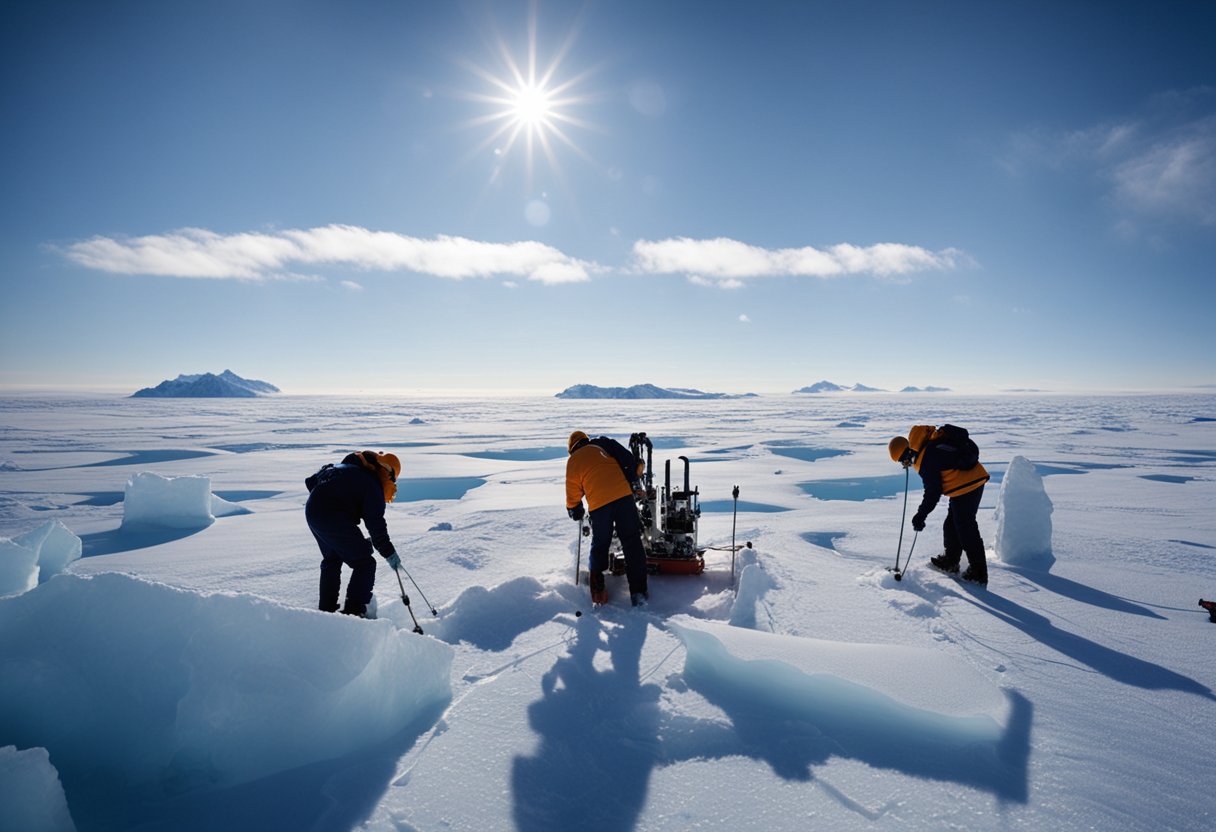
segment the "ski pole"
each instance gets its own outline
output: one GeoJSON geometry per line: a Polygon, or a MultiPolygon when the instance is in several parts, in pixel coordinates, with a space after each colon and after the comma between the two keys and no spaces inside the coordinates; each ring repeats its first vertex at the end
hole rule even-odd
{"type": "Polygon", "coordinates": [[[577,540],[577,544],[576,567],[574,575],[574,582],[577,587],[579,581],[579,574],[581,567],[581,543],[583,535],[583,525],[581,519],[578,521],[577,540]]]}
{"type": "Polygon", "coordinates": [[[914,537],[909,550],[907,557],[904,561],[903,568],[895,573],[896,580],[902,580],[902,574],[907,571],[918,538],[919,532],[914,532],[914,537]]]}
{"type": "MultiPolygon", "coordinates": [[[[902,574],[900,568],[900,555],[902,547],[902,539],[904,531],[904,524],[906,520],[906,514],[909,485],[909,475],[908,466],[905,464],[905,491],[903,503],[903,512],[901,516],[900,530],[895,562],[895,566],[893,570],[896,581],[902,580],[902,574]]],[[[915,539],[912,545],[915,546],[915,539]]]]}
{"type": "Polygon", "coordinates": [[[732,493],[733,501],[732,524],[732,539],[731,550],[732,554],[731,567],[731,586],[735,586],[735,556],[737,551],[736,544],[737,505],[740,488],[736,483],[733,488],[732,493]]]}
{"type": "Polygon", "coordinates": [[[423,599],[433,616],[438,616],[437,610],[429,602],[416,582],[405,568],[403,565],[399,566],[400,571],[405,572],[406,575],[411,581],[423,599]]]}
{"type": "Polygon", "coordinates": [[[401,597],[406,608],[414,624],[413,632],[420,634],[424,634],[422,629],[412,611],[409,599],[405,592],[403,584],[400,575],[400,571],[394,569],[401,591],[401,597]]]}

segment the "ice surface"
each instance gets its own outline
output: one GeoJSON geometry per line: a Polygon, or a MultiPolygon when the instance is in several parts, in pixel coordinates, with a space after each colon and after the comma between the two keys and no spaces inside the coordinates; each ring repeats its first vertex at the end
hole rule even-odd
{"type": "Polygon", "coordinates": [[[123,503],[123,526],[144,525],[191,529],[205,527],[214,522],[210,478],[202,476],[165,477],[151,472],[142,472],[134,475],[127,481],[123,503]]]}
{"type": "Polygon", "coordinates": [[[21,750],[12,745],[0,748],[0,829],[15,832],[75,832],[75,828],[57,771],[51,763],[46,749],[40,747],[21,750]]]}
{"type": "Polygon", "coordinates": [[[190,592],[110,572],[89,579],[65,574],[0,606],[0,735],[18,745],[47,747],[72,798],[99,800],[97,791],[172,794],[233,785],[376,745],[406,729],[448,699],[451,649],[437,641],[398,630],[389,621],[367,621],[288,607],[249,596],[190,592]]]}
{"type": "Polygon", "coordinates": [[[16,542],[37,552],[39,568],[39,582],[44,582],[62,571],[72,562],[80,558],[82,551],[82,540],[70,531],[61,521],[53,520],[45,523],[37,529],[16,538],[16,542]]]}
{"type": "MultiPolygon", "coordinates": [[[[0,599],[0,746],[48,749],[74,820],[82,830],[547,830],[903,830],[1208,829],[1216,812],[1209,762],[1216,672],[1195,647],[1216,631],[1195,599],[1216,596],[1216,421],[1216,397],[933,397],[934,420],[969,426],[997,475],[1018,455],[1084,475],[1050,477],[1052,569],[1012,567],[992,553],[986,590],[926,568],[939,537],[923,536],[900,583],[890,573],[902,525],[903,471],[896,488],[886,440],[925,420],[926,400],[868,396],[681,402],[294,397],[208,403],[205,410],[157,400],[0,398],[0,457],[23,463],[0,470],[0,534],[15,538],[56,519],[83,539],[86,556],[22,595],[0,599]],[[703,501],[728,507],[700,518],[707,567],[700,576],[651,576],[649,607],[633,611],[619,576],[609,606],[593,611],[572,567],[589,551],[564,512],[561,459],[517,458],[516,450],[562,444],[572,427],[621,439],[645,429],[655,442],[657,470],[673,454],[687,455],[703,501]],[[376,622],[316,613],[318,551],[302,517],[303,480],[321,461],[361,447],[396,448],[417,483],[475,477],[480,487],[439,500],[432,491],[388,506],[389,531],[419,589],[401,575],[426,636],[415,635],[393,574],[378,562],[376,622]],[[187,529],[118,530],[125,508],[118,498],[131,471],[209,478],[229,501],[257,500],[255,513],[231,515],[187,529]],[[832,447],[849,453],[813,461],[773,458],[771,447],[832,447]],[[802,482],[878,483],[893,486],[810,496],[802,482]],[[142,462],[81,467],[116,448],[142,448],[142,462]],[[391,704],[421,688],[433,694],[430,708],[391,704]],[[787,510],[730,512],[736,483],[743,502],[787,510]],[[416,719],[382,741],[398,708],[416,719]],[[753,542],[737,555],[732,586],[730,542],[753,542]]],[[[984,540],[995,543],[996,475],[978,517],[984,540]]],[[[1015,536],[1037,526],[1010,521],[1015,536]]]]}
{"type": "Polygon", "coordinates": [[[39,577],[38,552],[7,538],[0,538],[0,597],[21,594],[37,586],[39,577]]]}
{"type": "Polygon", "coordinates": [[[1044,570],[1049,569],[1055,560],[1052,549],[1052,519],[1053,505],[1045,490],[1042,478],[1031,461],[1020,455],[1012,459],[1002,481],[994,515],[996,527],[995,550],[997,557],[1007,565],[1044,570]]]}

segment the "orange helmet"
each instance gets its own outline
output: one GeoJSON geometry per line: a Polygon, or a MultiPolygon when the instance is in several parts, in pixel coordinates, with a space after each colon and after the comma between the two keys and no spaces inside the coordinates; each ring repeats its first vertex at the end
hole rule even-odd
{"type": "Polygon", "coordinates": [[[575,447],[578,443],[589,439],[588,435],[584,432],[576,430],[570,434],[568,441],[568,452],[572,453],[575,447]]]}
{"type": "Polygon", "coordinates": [[[890,440],[888,447],[889,455],[894,462],[901,462],[902,458],[909,448],[909,442],[904,436],[897,436],[890,440]]]}
{"type": "Polygon", "coordinates": [[[395,454],[389,453],[377,453],[377,459],[380,464],[392,470],[394,482],[400,476],[402,468],[399,458],[395,454]]]}

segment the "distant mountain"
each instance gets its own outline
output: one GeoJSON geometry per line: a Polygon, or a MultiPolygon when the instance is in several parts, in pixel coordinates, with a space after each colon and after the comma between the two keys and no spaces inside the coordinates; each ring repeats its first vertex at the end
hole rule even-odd
{"type": "Polygon", "coordinates": [[[179,375],[176,379],[167,380],[152,388],[144,388],[135,392],[131,397],[229,398],[248,398],[280,392],[279,388],[264,381],[245,379],[233,373],[229,369],[218,375],[212,373],[179,375]]]}
{"type": "Polygon", "coordinates": [[[839,385],[829,381],[824,380],[810,386],[793,391],[796,394],[806,393],[811,394],[829,392],[888,392],[879,388],[875,388],[859,383],[851,387],[839,385]]]}
{"type": "MultiPolygon", "coordinates": [[[[554,395],[558,398],[573,399],[721,399],[741,397],[735,395],[720,393],[711,393],[689,388],[662,388],[652,384],[640,384],[627,387],[603,387],[587,384],[574,385],[554,395]]],[[[742,397],[751,397],[757,394],[749,393],[742,397]]]]}
{"type": "Polygon", "coordinates": [[[846,391],[848,388],[839,385],[826,380],[823,380],[812,385],[793,391],[795,393],[808,393],[839,392],[846,391]]]}
{"type": "MultiPolygon", "coordinates": [[[[857,392],[861,393],[882,392],[890,392],[881,388],[875,388],[859,383],[852,386],[844,386],[825,380],[812,385],[793,391],[794,394],[810,394],[840,392],[857,392]]],[[[950,388],[936,387],[929,387],[921,388],[909,386],[904,388],[900,392],[905,393],[928,392],[950,392],[950,388]]]]}

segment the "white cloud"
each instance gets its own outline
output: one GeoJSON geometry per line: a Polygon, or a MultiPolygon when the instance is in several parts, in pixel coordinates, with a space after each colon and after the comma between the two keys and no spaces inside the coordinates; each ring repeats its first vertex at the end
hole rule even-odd
{"type": "Polygon", "coordinates": [[[96,237],[66,247],[65,255],[83,266],[112,273],[155,275],[187,278],[266,279],[295,264],[327,264],[383,271],[404,271],[452,279],[501,275],[522,277],[544,283],[585,282],[598,267],[536,241],[492,243],[442,235],[430,240],[346,225],[331,225],[312,229],[225,235],[202,229],[184,229],[168,234],[129,238],[96,237]]]}
{"type": "Polygon", "coordinates": [[[1093,178],[1106,193],[1110,203],[1121,214],[1114,226],[1127,236],[1138,236],[1140,220],[1182,220],[1209,226],[1216,225],[1216,90],[1209,87],[1157,95],[1137,117],[1069,131],[1032,129],[1013,136],[1000,163],[1011,174],[1021,175],[1040,168],[1059,173],[1075,171],[1093,178]]]}
{"type": "Polygon", "coordinates": [[[1180,130],[1156,139],[1114,166],[1110,173],[1116,195],[1123,204],[1139,212],[1153,215],[1189,218],[1203,225],[1216,225],[1216,116],[1189,125],[1180,130]]]}
{"type": "Polygon", "coordinates": [[[743,323],[750,323],[751,321],[750,317],[746,314],[740,314],[738,320],[743,323]]]}
{"type": "Polygon", "coordinates": [[[670,238],[665,240],[636,242],[633,248],[636,270],[647,273],[687,273],[697,285],[713,285],[710,281],[734,281],[733,288],[741,279],[768,276],[807,276],[824,278],[852,274],[899,275],[920,271],[939,271],[955,268],[966,256],[954,249],[933,252],[920,247],[894,243],[884,243],[863,247],[843,243],[823,250],[812,247],[777,249],[766,249],[727,238],[706,239],[670,238]]]}
{"type": "Polygon", "coordinates": [[[730,290],[743,288],[746,284],[742,281],[734,278],[721,279],[717,280],[708,279],[700,275],[692,274],[687,277],[688,281],[694,285],[730,290]]]}
{"type": "Polygon", "coordinates": [[[364,287],[360,284],[356,282],[348,280],[343,280],[338,284],[345,289],[356,292],[360,292],[364,290],[364,287]]]}

